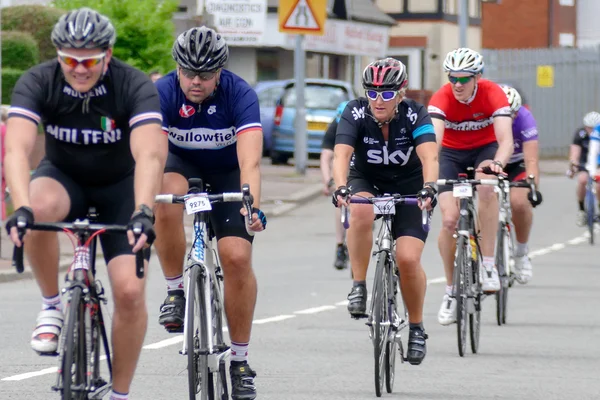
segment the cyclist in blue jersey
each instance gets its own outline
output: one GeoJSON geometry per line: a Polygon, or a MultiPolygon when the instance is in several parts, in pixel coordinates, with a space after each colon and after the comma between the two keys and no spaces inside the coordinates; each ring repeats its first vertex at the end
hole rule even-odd
{"type": "Polygon", "coordinates": [[[600,125],[597,125],[594,129],[590,134],[589,148],[586,166],[586,169],[591,176],[595,177],[596,185],[596,194],[598,201],[598,205],[600,208],[600,173],[597,169],[600,162],[600,125]]]}
{"type": "MultiPolygon", "coordinates": [[[[229,57],[228,47],[223,37],[212,29],[203,26],[190,29],[178,36],[173,46],[172,55],[177,64],[177,68],[156,82],[160,98],[164,130],[168,135],[169,149],[162,189],[163,193],[185,194],[188,189],[188,178],[201,178],[215,193],[239,191],[243,183],[249,184],[254,200],[251,230],[257,232],[266,228],[266,218],[259,208],[261,179],[260,166],[263,139],[257,94],[242,78],[223,68],[229,57]]],[[[245,212],[237,203],[222,203],[213,205],[210,218],[218,244],[218,250],[224,274],[224,300],[231,341],[231,373],[233,399],[256,399],[255,373],[248,365],[248,348],[257,292],[256,279],[251,266],[252,250],[252,237],[246,231],[244,219],[245,212]]],[[[183,286],[183,268],[186,244],[183,222],[183,206],[159,205],[156,210],[156,249],[167,283],[168,295],[160,311],[159,323],[171,332],[180,332],[183,326],[185,302],[183,286]]]]}

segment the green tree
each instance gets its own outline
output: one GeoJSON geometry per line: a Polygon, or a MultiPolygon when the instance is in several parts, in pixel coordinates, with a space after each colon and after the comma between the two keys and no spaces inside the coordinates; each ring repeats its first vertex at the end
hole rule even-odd
{"type": "Polygon", "coordinates": [[[114,49],[114,56],[146,72],[157,69],[164,73],[175,67],[171,57],[171,50],[175,37],[175,27],[172,20],[174,12],[178,9],[179,0],[54,0],[53,5],[60,8],[68,10],[83,7],[89,7],[109,17],[114,25],[117,33],[117,39],[114,49]]]}
{"type": "Polygon", "coordinates": [[[0,31],[0,35],[2,60],[2,67],[7,68],[12,68],[21,70],[25,70],[35,65],[39,62],[39,51],[37,42],[32,35],[26,32],[12,31],[0,31]]]}

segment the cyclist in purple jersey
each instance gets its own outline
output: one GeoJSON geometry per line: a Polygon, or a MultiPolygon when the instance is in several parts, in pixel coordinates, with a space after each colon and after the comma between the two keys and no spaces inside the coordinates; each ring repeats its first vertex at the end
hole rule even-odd
{"type": "MultiPolygon", "coordinates": [[[[539,185],[538,144],[538,133],[536,121],[530,111],[522,106],[522,101],[518,92],[513,88],[505,85],[501,85],[508,98],[513,118],[513,135],[514,151],[505,169],[506,174],[511,182],[525,179],[529,175],[534,175],[536,186],[539,185]]],[[[515,269],[517,281],[522,284],[528,283],[532,276],[532,265],[528,255],[528,241],[531,229],[533,217],[532,208],[541,203],[541,193],[537,195],[537,202],[533,202],[528,189],[522,188],[513,188],[510,195],[511,199],[512,219],[515,226],[516,239],[515,260],[515,269]]]]}

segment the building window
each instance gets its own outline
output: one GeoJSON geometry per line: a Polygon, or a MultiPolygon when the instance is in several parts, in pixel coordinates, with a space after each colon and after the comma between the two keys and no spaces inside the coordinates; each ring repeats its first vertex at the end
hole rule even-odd
{"type": "Polygon", "coordinates": [[[457,15],[458,13],[458,0],[444,0],[443,3],[443,12],[444,14],[453,15],[457,15]]]}
{"type": "Polygon", "coordinates": [[[276,51],[263,50],[259,49],[257,51],[257,81],[272,80],[278,80],[279,62],[279,57],[276,51]]]}
{"type": "Polygon", "coordinates": [[[564,6],[574,6],[575,1],[573,0],[559,0],[559,5],[564,6]]]}

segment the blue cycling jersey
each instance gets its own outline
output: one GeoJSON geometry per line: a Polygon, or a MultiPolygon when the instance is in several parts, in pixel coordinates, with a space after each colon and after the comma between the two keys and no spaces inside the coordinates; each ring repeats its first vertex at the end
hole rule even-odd
{"type": "Polygon", "coordinates": [[[187,99],[180,87],[175,70],[155,82],[160,96],[161,110],[163,117],[163,130],[168,134],[169,144],[169,151],[192,163],[203,171],[222,171],[238,168],[238,162],[236,148],[237,137],[250,129],[262,129],[257,94],[242,78],[226,70],[222,70],[219,84],[214,94],[200,104],[194,103],[187,99]]]}

